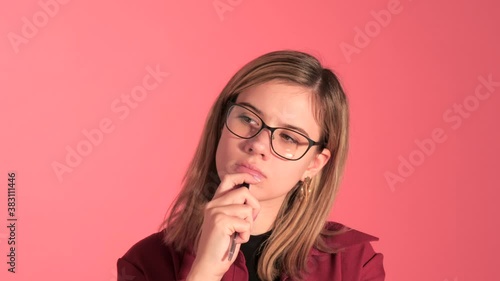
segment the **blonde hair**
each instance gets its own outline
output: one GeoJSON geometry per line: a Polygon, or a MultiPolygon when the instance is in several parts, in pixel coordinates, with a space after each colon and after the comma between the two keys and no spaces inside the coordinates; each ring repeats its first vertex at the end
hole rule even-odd
{"type": "Polygon", "coordinates": [[[334,232],[325,229],[325,224],[337,193],[343,173],[347,156],[349,116],[347,98],[335,74],[329,68],[324,68],[316,58],[304,52],[289,50],[282,50],[265,54],[244,65],[230,80],[224,88],[213,105],[205,124],[202,136],[192,160],[183,179],[182,188],[159,229],[164,229],[164,242],[173,245],[179,251],[184,251],[193,246],[193,241],[197,241],[203,220],[204,207],[212,198],[220,182],[215,165],[216,150],[224,123],[228,102],[236,100],[237,95],[249,87],[273,80],[278,80],[313,89],[314,116],[322,130],[323,146],[317,146],[317,153],[326,147],[331,153],[331,157],[324,167],[311,181],[309,186],[304,186],[304,181],[299,181],[286,196],[274,224],[272,233],[264,247],[258,263],[258,276],[263,280],[271,280],[282,274],[287,274],[293,279],[300,279],[307,268],[307,258],[313,246],[321,251],[334,253],[337,249],[330,249],[325,242],[325,236],[335,235],[344,230],[334,232]]]}

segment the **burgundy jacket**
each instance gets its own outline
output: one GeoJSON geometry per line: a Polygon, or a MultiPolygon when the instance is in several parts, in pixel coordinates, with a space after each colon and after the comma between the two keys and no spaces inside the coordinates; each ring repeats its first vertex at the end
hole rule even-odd
{"type": "MultiPolygon", "coordinates": [[[[378,238],[350,228],[347,232],[327,238],[326,241],[329,246],[337,249],[342,248],[341,252],[333,254],[322,252],[314,248],[309,252],[309,269],[304,279],[314,281],[382,281],[386,278],[383,263],[383,254],[375,252],[370,241],[377,241],[378,238]]],[[[166,245],[162,242],[163,232],[159,231],[141,240],[132,246],[122,257],[117,260],[118,281],[178,281],[185,280],[195,257],[191,252],[180,253],[175,251],[171,245],[166,245]]],[[[235,261],[223,277],[221,281],[248,281],[248,273],[243,253],[240,250],[235,261]]],[[[326,228],[334,230],[339,229],[343,225],[335,222],[328,222],[326,228]]],[[[281,280],[293,280],[285,275],[281,275],[281,280]]]]}

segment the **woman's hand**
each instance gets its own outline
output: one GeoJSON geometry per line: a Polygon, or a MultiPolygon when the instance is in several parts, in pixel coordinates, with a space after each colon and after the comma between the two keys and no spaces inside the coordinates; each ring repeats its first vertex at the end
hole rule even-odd
{"type": "Polygon", "coordinates": [[[248,242],[253,222],[257,215],[260,209],[260,205],[257,199],[251,195],[247,188],[236,188],[245,182],[251,185],[257,184],[260,180],[246,173],[240,173],[236,174],[229,174],[224,176],[212,200],[205,206],[204,217],[200,238],[196,252],[196,256],[187,280],[220,280],[236,258],[228,259],[228,255],[234,232],[237,232],[235,254],[236,256],[240,247],[240,243],[248,242]]]}

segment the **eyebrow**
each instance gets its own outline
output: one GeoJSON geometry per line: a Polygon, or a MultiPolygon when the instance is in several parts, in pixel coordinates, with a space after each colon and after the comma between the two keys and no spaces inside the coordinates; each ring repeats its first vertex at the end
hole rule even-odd
{"type": "MultiPolygon", "coordinates": [[[[289,124],[283,124],[283,125],[279,127],[285,127],[302,133],[308,137],[309,137],[308,133],[303,129],[299,127],[289,124]]],[[[261,116],[264,115],[263,112],[251,104],[247,102],[238,102],[238,104],[243,105],[250,108],[261,116]]]]}

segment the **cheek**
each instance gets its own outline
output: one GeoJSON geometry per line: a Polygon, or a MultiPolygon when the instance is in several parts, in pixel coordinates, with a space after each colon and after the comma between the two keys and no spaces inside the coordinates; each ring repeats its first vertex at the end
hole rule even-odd
{"type": "Polygon", "coordinates": [[[300,166],[294,166],[290,167],[289,165],[283,165],[283,163],[275,163],[273,171],[273,185],[281,187],[279,193],[284,193],[290,191],[296,184],[301,178],[303,170],[300,166]]]}
{"type": "Polygon", "coordinates": [[[230,140],[227,135],[228,132],[225,130],[223,130],[217,148],[215,158],[216,165],[219,176],[224,176],[220,173],[224,170],[227,163],[230,159],[229,155],[232,155],[231,149],[234,144],[231,144],[230,140]]]}
{"type": "Polygon", "coordinates": [[[216,155],[221,157],[225,157],[230,154],[230,152],[234,144],[231,143],[231,139],[229,138],[227,130],[224,129],[222,132],[221,137],[218,144],[217,151],[216,155]]]}

